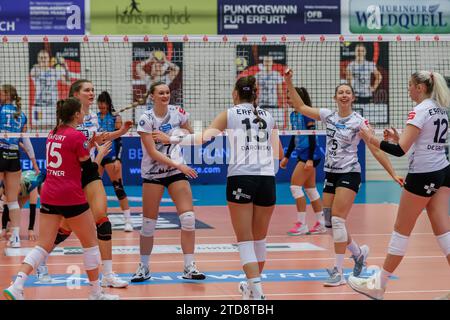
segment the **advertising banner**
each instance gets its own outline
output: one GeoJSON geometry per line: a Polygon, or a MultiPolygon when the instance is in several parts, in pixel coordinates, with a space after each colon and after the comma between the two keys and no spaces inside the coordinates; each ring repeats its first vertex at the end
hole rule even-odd
{"type": "Polygon", "coordinates": [[[250,0],[245,2],[238,0],[218,0],[218,34],[340,34],[340,0],[306,0],[302,1],[294,0],[250,0]]]}
{"type": "Polygon", "coordinates": [[[399,0],[395,1],[387,0],[342,0],[342,33],[365,34],[365,33],[386,34],[441,34],[450,33],[450,1],[432,0],[399,0]]]}
{"type": "Polygon", "coordinates": [[[60,0],[44,1],[22,0],[18,1],[8,0],[0,0],[0,34],[5,35],[29,35],[38,34],[51,35],[55,34],[70,35],[81,35],[85,33],[85,11],[84,0],[60,0]]]}
{"type": "Polygon", "coordinates": [[[372,123],[377,124],[389,124],[389,43],[385,42],[341,42],[340,74],[341,82],[346,82],[351,84],[354,90],[356,99],[352,107],[372,123]]]}
{"type": "MultiPolygon", "coordinates": [[[[226,159],[229,154],[223,137],[217,137],[215,141],[200,146],[188,148],[184,147],[184,156],[187,164],[197,170],[198,174],[198,178],[189,180],[191,184],[222,184],[226,182],[227,168],[226,159]]],[[[136,137],[122,139],[123,145],[122,167],[124,185],[141,185],[141,169],[142,151],[140,138],[136,137]]],[[[41,169],[45,167],[45,148],[46,138],[30,138],[34,147],[37,163],[41,169]]],[[[289,182],[293,171],[297,163],[295,160],[297,156],[294,150],[286,169],[279,169],[277,175],[277,182],[289,182]]],[[[365,146],[362,140],[358,147],[358,156],[362,170],[362,180],[365,181],[365,146]]],[[[21,160],[22,170],[33,170],[32,163],[25,154],[21,151],[21,160]]],[[[316,176],[316,180],[320,182],[324,181],[323,159],[317,169],[316,176]]],[[[286,152],[291,136],[281,136],[282,144],[286,152]]],[[[318,147],[325,149],[325,136],[321,135],[318,140],[318,147]]],[[[106,173],[102,177],[106,185],[111,185],[110,181],[106,173]]]]}
{"type": "Polygon", "coordinates": [[[30,87],[29,104],[30,108],[28,113],[29,123],[32,128],[41,129],[47,129],[56,124],[56,104],[58,100],[67,98],[71,83],[80,78],[80,43],[46,43],[29,43],[29,73],[30,87]]]}
{"type": "Polygon", "coordinates": [[[196,0],[187,1],[181,0],[152,1],[138,0],[112,0],[106,1],[90,0],[90,33],[94,35],[101,35],[108,34],[112,35],[123,34],[131,35],[135,34],[168,34],[172,35],[183,34],[217,34],[217,4],[216,0],[212,1],[196,0]]]}

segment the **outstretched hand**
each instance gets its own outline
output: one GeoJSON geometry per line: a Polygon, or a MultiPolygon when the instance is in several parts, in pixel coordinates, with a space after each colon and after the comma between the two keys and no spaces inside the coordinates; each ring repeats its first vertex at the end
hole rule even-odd
{"type": "Polygon", "coordinates": [[[397,130],[393,127],[389,128],[391,129],[385,129],[383,132],[383,139],[390,142],[398,143],[400,136],[397,130]]]}

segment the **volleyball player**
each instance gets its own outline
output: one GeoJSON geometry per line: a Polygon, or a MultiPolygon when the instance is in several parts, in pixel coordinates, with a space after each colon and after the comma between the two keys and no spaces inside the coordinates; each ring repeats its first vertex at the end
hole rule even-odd
{"type": "MultiPolygon", "coordinates": [[[[3,181],[6,201],[9,211],[11,222],[11,236],[8,243],[11,248],[18,248],[21,246],[20,241],[20,207],[18,201],[18,193],[21,176],[21,171],[19,151],[19,138],[4,138],[0,140],[0,180],[3,181]]],[[[18,95],[16,88],[8,84],[0,86],[0,130],[4,132],[26,132],[27,128],[27,118],[21,110],[21,99],[18,95]]]]}
{"type": "MultiPolygon", "coordinates": [[[[124,187],[122,179],[122,167],[120,158],[118,158],[119,150],[116,150],[117,146],[121,148],[114,139],[111,153],[104,157],[99,167],[99,173],[101,177],[105,169],[110,179],[124,215],[124,232],[132,232],[133,228],[128,200],[124,187]]],[[[115,116],[111,113],[115,111],[112,104],[112,100],[110,95],[107,91],[103,91],[97,98],[97,103],[99,110],[97,114],[99,125],[101,131],[112,132],[119,130],[122,125],[122,121],[119,115],[115,116]]]]}
{"type": "Polygon", "coordinates": [[[257,88],[255,76],[241,77],[236,83],[232,94],[234,106],[220,113],[213,121],[210,126],[202,135],[173,136],[169,137],[160,133],[154,135],[156,139],[166,143],[199,144],[210,139],[227,129],[228,137],[230,144],[230,162],[228,167],[226,195],[233,228],[236,235],[241,262],[247,279],[239,284],[239,290],[245,300],[249,299],[260,300],[265,299],[261,281],[261,275],[266,259],[266,237],[270,220],[274,209],[276,200],[275,164],[274,158],[279,159],[283,157],[283,150],[276,131],[273,117],[270,113],[256,105],[257,95],[257,88]]]}
{"type": "MultiPolygon", "coordinates": [[[[280,167],[285,169],[292,153],[295,148],[297,155],[297,164],[292,174],[290,190],[292,195],[296,202],[297,214],[297,220],[294,227],[288,231],[289,235],[319,234],[326,232],[325,223],[323,215],[321,199],[316,187],[316,168],[319,164],[322,157],[322,153],[318,147],[317,136],[312,135],[306,136],[297,135],[291,137],[289,146],[284,157],[280,163],[280,167]],[[313,227],[309,230],[306,220],[306,203],[305,194],[306,193],[310,201],[316,216],[316,222],[313,227]],[[303,185],[306,189],[303,193],[303,185]]],[[[290,119],[293,130],[315,130],[315,121],[295,111],[290,114],[290,119]]],[[[296,88],[295,89],[306,105],[311,105],[310,95],[304,87],[296,88]]],[[[288,96],[288,103],[290,106],[290,101],[288,96]]]]}
{"type": "MultiPolygon", "coordinates": [[[[21,210],[28,200],[30,201],[29,208],[29,216],[28,239],[34,241],[36,238],[34,232],[34,228],[36,212],[36,208],[38,196],[38,192],[37,188],[33,186],[28,192],[26,185],[32,185],[32,181],[38,176],[39,176],[40,170],[36,160],[33,146],[29,137],[21,138],[22,142],[19,142],[19,146],[25,151],[33,165],[34,170],[29,170],[21,172],[21,178],[19,196],[18,200],[21,210]]],[[[10,220],[8,207],[5,203],[3,206],[2,221],[2,230],[0,235],[0,239],[8,237],[7,226],[10,220]]],[[[2,194],[1,198],[3,201],[4,193],[4,189],[3,182],[1,182],[2,194]]]]}
{"type": "Polygon", "coordinates": [[[450,266],[450,230],[449,209],[450,187],[450,164],[445,155],[448,133],[448,108],[450,104],[450,92],[442,75],[436,72],[420,71],[412,74],[409,80],[409,96],[417,104],[408,115],[405,128],[400,137],[396,131],[385,130],[385,140],[379,141],[370,129],[361,129],[361,135],[374,147],[395,156],[402,156],[412,148],[409,158],[409,167],[401,197],[393,232],[389,243],[387,255],[382,269],[367,279],[361,279],[350,277],[348,283],[354,290],[374,299],[383,299],[385,291],[389,278],[401,262],[406,252],[410,235],[420,214],[425,208],[438,243],[450,266]]]}
{"type": "Polygon", "coordinates": [[[195,237],[195,215],[193,209],[191,188],[187,178],[197,178],[197,172],[185,164],[180,146],[173,144],[164,144],[154,141],[152,134],[157,129],[169,134],[175,133],[181,129],[193,132],[188,120],[190,115],[180,107],[170,105],[170,89],[164,82],[155,82],[150,87],[150,94],[154,107],[150,110],[145,112],[140,118],[137,130],[141,138],[143,157],[141,164],[141,174],[143,181],[142,191],[143,205],[143,219],[140,237],[140,262],[136,272],[131,278],[131,282],[140,282],[150,279],[149,260],[153,247],[154,237],[159,211],[159,206],[166,187],[176,207],[181,226],[181,243],[184,261],[184,271],[182,276],[184,279],[201,280],[205,279],[205,275],[199,271],[194,261],[195,237]]]}
{"type": "MultiPolygon", "coordinates": [[[[102,271],[103,275],[101,285],[105,287],[123,288],[128,286],[128,282],[120,278],[113,272],[112,265],[112,226],[107,216],[107,199],[105,190],[101,179],[98,173],[92,172],[91,176],[84,176],[82,183],[83,188],[97,227],[97,234],[103,267],[102,271]]],[[[131,121],[125,122],[120,129],[113,132],[104,132],[97,134],[99,130],[99,124],[97,114],[89,110],[94,100],[94,87],[91,81],[85,79],[81,79],[74,82],[70,87],[69,96],[74,97],[80,100],[85,115],[83,123],[78,125],[77,129],[85,135],[90,141],[93,140],[97,143],[102,143],[106,141],[111,141],[126,133],[132,125],[131,121]]],[[[63,221],[55,240],[55,246],[62,242],[70,236],[71,232],[69,225],[63,221]]],[[[44,262],[38,269],[38,276],[47,278],[48,270],[44,262]]],[[[95,157],[95,148],[93,147],[90,151],[92,161],[95,157]]]]}
{"type": "Polygon", "coordinates": [[[52,250],[61,220],[64,216],[67,223],[79,239],[83,248],[84,264],[89,281],[89,300],[116,300],[119,296],[106,294],[102,290],[98,280],[99,274],[100,254],[94,226],[94,221],[82,189],[81,181],[88,176],[96,173],[97,167],[90,159],[88,143],[85,136],[76,130],[77,125],[83,123],[84,112],[78,99],[70,98],[57,105],[57,118],[58,124],[48,135],[46,144],[47,164],[47,173],[46,182],[43,186],[41,197],[42,203],[41,207],[39,240],[37,244],[25,258],[13,284],[3,291],[6,298],[12,300],[24,300],[23,292],[25,283],[29,274],[39,266],[40,262],[44,260],[52,250]]]}
{"type": "MultiPolygon", "coordinates": [[[[333,269],[328,270],[329,278],[324,282],[324,286],[338,286],[346,283],[343,273],[344,254],[347,248],[351,251],[354,262],[353,275],[359,276],[369,253],[369,247],[365,245],[359,246],[351,236],[346,227],[346,220],[360,186],[361,180],[361,170],[357,153],[358,145],[361,139],[359,132],[360,128],[367,127],[368,121],[351,109],[355,97],[352,87],[347,84],[342,84],[336,87],[334,99],[337,104],[337,111],[322,108],[318,109],[307,106],[295,90],[292,80],[293,74],[292,70],[287,69],[285,75],[289,96],[295,109],[302,114],[313,119],[323,121],[326,125],[327,134],[325,163],[324,167],[325,177],[323,195],[323,200],[325,219],[331,217],[335,254],[335,263],[333,269]]],[[[385,154],[371,145],[367,144],[370,151],[396,182],[401,185],[402,181],[395,173],[389,160],[385,154]]]]}
{"type": "MultiPolygon", "coordinates": [[[[23,208],[27,201],[30,201],[28,235],[29,240],[35,241],[36,239],[34,232],[35,219],[36,215],[36,206],[38,194],[38,190],[45,179],[45,173],[40,172],[38,173],[33,170],[25,170],[27,171],[22,171],[21,176],[20,188],[18,191],[18,202],[21,209],[23,208]]],[[[9,220],[9,211],[7,205],[4,205],[2,217],[2,232],[0,238],[6,237],[6,233],[7,224],[9,220]]],[[[0,186],[0,193],[3,197],[4,189],[3,182],[0,186]]]]}

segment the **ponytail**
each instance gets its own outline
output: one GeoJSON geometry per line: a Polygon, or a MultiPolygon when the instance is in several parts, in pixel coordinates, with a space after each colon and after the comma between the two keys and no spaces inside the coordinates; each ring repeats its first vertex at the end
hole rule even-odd
{"type": "Polygon", "coordinates": [[[430,95],[431,99],[435,100],[442,108],[450,107],[450,91],[443,76],[440,73],[421,70],[411,75],[411,79],[417,84],[424,84],[426,87],[426,93],[430,95]]]}
{"type": "Polygon", "coordinates": [[[59,100],[57,101],[56,112],[56,125],[53,130],[53,134],[57,134],[56,133],[60,125],[60,121],[62,108],[65,102],[65,100],[59,100]]]}

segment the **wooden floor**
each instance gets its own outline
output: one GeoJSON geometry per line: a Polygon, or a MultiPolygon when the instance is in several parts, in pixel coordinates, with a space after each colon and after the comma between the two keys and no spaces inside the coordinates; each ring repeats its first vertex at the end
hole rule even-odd
{"type": "MultiPolygon", "coordinates": [[[[206,248],[207,252],[195,254],[198,268],[207,274],[207,280],[199,284],[176,279],[181,275],[183,262],[182,254],[176,253],[152,254],[151,259],[151,271],[160,281],[149,281],[143,284],[131,284],[127,289],[106,289],[120,295],[122,299],[178,299],[189,300],[223,299],[236,300],[242,299],[236,287],[243,275],[238,252],[224,252],[223,246],[213,246],[219,244],[235,244],[235,239],[226,207],[199,206],[195,208],[196,219],[212,227],[208,229],[198,229],[196,233],[197,245],[211,245],[206,248]]],[[[302,236],[290,236],[285,233],[291,228],[295,215],[295,206],[278,205],[274,213],[267,238],[268,246],[272,247],[273,251],[268,252],[265,270],[266,278],[263,283],[264,291],[268,299],[301,300],[329,299],[366,300],[367,298],[354,292],[346,285],[335,288],[325,288],[322,284],[325,269],[333,266],[332,238],[329,234],[302,236]],[[294,244],[310,246],[313,250],[305,251],[292,249],[294,244]],[[277,250],[286,247],[288,251],[277,250]]],[[[432,299],[450,292],[450,269],[431,230],[429,222],[425,213],[419,219],[411,237],[407,254],[394,275],[399,278],[391,280],[384,298],[388,300],[403,299],[432,299]]],[[[367,244],[370,248],[368,265],[382,265],[393,228],[397,205],[391,204],[355,204],[348,219],[348,230],[359,244],[367,244]]],[[[84,285],[74,288],[68,288],[63,281],[58,284],[43,285],[31,280],[26,287],[25,294],[27,299],[86,299],[88,287],[84,285]]],[[[60,276],[82,267],[82,255],[51,255],[47,263],[51,274],[60,276]]],[[[7,287],[15,275],[24,256],[9,256],[1,255],[0,260],[0,287],[7,287]]],[[[115,272],[127,278],[135,272],[139,259],[138,252],[130,254],[115,254],[113,258],[115,272]]],[[[139,230],[131,233],[120,231],[113,231],[113,246],[139,246],[139,230]]],[[[155,245],[179,245],[179,230],[156,230],[155,245]]],[[[78,240],[71,235],[60,247],[79,247],[78,240]]],[[[25,233],[22,237],[22,247],[31,247],[35,244],[25,239],[25,233]]],[[[351,269],[353,265],[352,260],[346,258],[344,268],[351,269]]],[[[160,212],[174,212],[174,207],[163,207],[160,212]]],[[[24,213],[23,229],[26,230],[27,220],[24,213]]],[[[141,208],[132,208],[132,212],[141,212],[141,208]]],[[[3,252],[6,244],[2,241],[0,245],[3,252]]],[[[307,216],[312,219],[312,213],[307,216]]],[[[117,208],[110,211],[117,212],[117,208]]]]}

